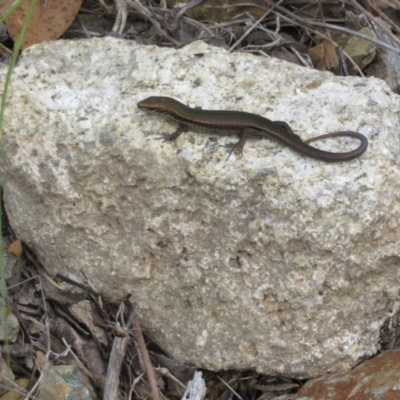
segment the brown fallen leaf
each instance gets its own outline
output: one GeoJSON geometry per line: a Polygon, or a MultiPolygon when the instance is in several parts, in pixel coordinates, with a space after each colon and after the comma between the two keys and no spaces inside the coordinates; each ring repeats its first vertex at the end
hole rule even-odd
{"type": "Polygon", "coordinates": [[[101,318],[96,309],[94,304],[87,300],[85,300],[70,305],[69,310],[78,321],[82,323],[89,329],[92,334],[94,339],[98,342],[106,346],[108,343],[108,339],[103,329],[96,325],[96,320],[101,322],[101,318]]]}
{"type": "MultiPolygon", "coordinates": [[[[45,41],[56,40],[62,35],[73,21],[77,14],[81,6],[83,0],[39,0],[37,3],[27,30],[25,38],[22,47],[22,50],[34,44],[45,41]]],[[[19,34],[30,3],[29,1],[24,1],[22,4],[5,22],[9,34],[14,41],[19,34]]],[[[11,0],[0,0],[0,9],[5,9],[11,0]]]]}
{"type": "Polygon", "coordinates": [[[21,241],[19,240],[15,240],[15,241],[11,243],[7,249],[7,253],[9,257],[21,258],[23,250],[21,241]]]}

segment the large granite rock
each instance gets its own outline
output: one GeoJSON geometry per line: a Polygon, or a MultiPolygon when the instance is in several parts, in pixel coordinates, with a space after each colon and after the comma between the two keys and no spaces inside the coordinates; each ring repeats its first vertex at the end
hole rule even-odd
{"type": "MultiPolygon", "coordinates": [[[[103,294],[117,300],[129,292],[149,335],[174,358],[208,368],[255,368],[261,372],[303,378],[351,368],[360,358],[376,353],[380,327],[397,303],[400,284],[399,98],[381,80],[337,77],[273,59],[231,53],[197,42],[179,50],[143,46],[112,38],[80,41],[57,41],[26,49],[14,73],[4,129],[2,178],[5,202],[12,226],[20,239],[31,245],[47,269],[81,279],[81,269],[103,294]],[[354,161],[330,164],[305,157],[280,144],[266,140],[248,140],[242,159],[234,155],[226,162],[228,149],[220,146],[237,140],[191,131],[184,134],[173,144],[155,140],[163,132],[174,132],[176,125],[137,109],[136,102],[151,95],[172,96],[188,105],[211,109],[243,110],[286,122],[304,139],[336,130],[359,130],[371,141],[367,153],[354,161]]],[[[359,145],[355,140],[337,139],[315,144],[331,151],[346,151],[359,145]]]]}

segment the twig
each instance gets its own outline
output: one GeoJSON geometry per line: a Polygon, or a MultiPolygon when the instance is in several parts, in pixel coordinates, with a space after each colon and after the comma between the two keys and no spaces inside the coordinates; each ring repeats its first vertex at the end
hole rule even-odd
{"type": "Polygon", "coordinates": [[[260,1],[273,8],[277,10],[282,14],[284,14],[297,21],[291,21],[292,23],[296,23],[301,26],[312,26],[335,30],[339,31],[344,32],[351,35],[356,36],[371,42],[381,47],[391,51],[397,54],[400,54],[400,50],[381,41],[360,33],[347,28],[335,25],[308,20],[301,17],[279,5],[278,4],[270,3],[266,0],[260,0],[260,1]]]}
{"type": "Polygon", "coordinates": [[[139,376],[135,378],[130,388],[129,393],[127,398],[130,399],[132,398],[133,390],[134,392],[135,387],[141,379],[143,375],[144,374],[140,374],[139,376]]]}
{"type": "Polygon", "coordinates": [[[114,0],[115,5],[116,7],[117,13],[114,25],[112,29],[112,33],[116,33],[121,36],[126,25],[127,16],[128,14],[127,9],[127,5],[125,0],[114,0]]]}
{"type": "Polygon", "coordinates": [[[176,15],[171,24],[171,31],[175,31],[177,29],[178,25],[187,11],[200,5],[204,3],[207,0],[192,0],[184,6],[180,8],[176,15]]]}
{"type": "Polygon", "coordinates": [[[147,349],[145,343],[143,335],[141,330],[138,316],[136,312],[133,312],[131,317],[134,336],[138,345],[139,351],[142,358],[146,375],[150,385],[152,396],[152,400],[160,400],[160,398],[158,390],[157,383],[154,372],[147,349]]]}
{"type": "Polygon", "coordinates": [[[166,32],[166,31],[162,29],[160,23],[154,19],[152,15],[149,10],[142,5],[138,0],[126,0],[128,4],[132,7],[140,14],[149,21],[158,32],[164,37],[179,47],[180,43],[166,32]]]}
{"type": "MultiPolygon", "coordinates": [[[[182,395],[182,400],[203,400],[205,396],[206,392],[206,388],[205,383],[202,377],[202,372],[198,371],[194,373],[194,375],[193,379],[188,383],[187,388],[183,396],[182,395]]],[[[239,397],[241,400],[240,396],[239,397]]]]}
{"type": "Polygon", "coordinates": [[[28,391],[18,385],[15,381],[11,379],[5,374],[0,374],[0,376],[2,380],[4,383],[0,384],[0,387],[12,392],[16,393],[20,395],[25,395],[27,392],[28,391]],[[8,381],[6,382],[10,384],[10,386],[8,386],[4,384],[5,382],[3,381],[8,381]],[[13,386],[14,388],[10,387],[13,386]]]}
{"type": "Polygon", "coordinates": [[[258,20],[254,22],[254,24],[250,26],[246,32],[230,47],[229,52],[232,52],[234,48],[242,42],[246,36],[248,36],[259,23],[267,16],[271,13],[271,9],[268,10],[268,11],[261,16],[258,20]]]}
{"type": "MultiPolygon", "coordinates": [[[[47,349],[45,357],[45,362],[43,366],[42,370],[39,371],[40,375],[31,389],[26,396],[24,400],[29,400],[29,399],[33,394],[39,386],[39,385],[45,374],[50,365],[50,361],[51,347],[51,340],[48,321],[47,319],[47,315],[46,314],[45,325],[44,323],[45,330],[47,337],[47,349]]],[[[34,322],[32,321],[38,322],[32,318],[31,321],[34,322]]]]}
{"type": "MultiPolygon", "coordinates": [[[[358,73],[363,77],[365,76],[359,67],[354,61],[348,53],[343,50],[343,54],[350,62],[358,73]]],[[[331,42],[332,43],[336,46],[338,45],[334,42],[332,42],[330,38],[329,38],[325,35],[317,30],[312,30],[314,34],[315,34],[326,40],[331,42]]],[[[288,21],[297,25],[302,25],[302,24],[292,20],[284,15],[280,15],[283,19],[288,21]]]]}
{"type": "MultiPolygon", "coordinates": [[[[14,389],[2,384],[0,384],[0,388],[3,389],[5,389],[4,392],[8,392],[17,394],[18,396],[12,398],[21,399],[22,397],[20,396],[25,396],[26,392],[27,394],[26,390],[16,384],[15,384],[18,388],[19,389],[14,389]]],[[[1,377],[2,379],[6,378],[3,374],[1,377]]],[[[11,397],[12,396],[8,397],[11,398],[11,397]]]]}
{"type": "Polygon", "coordinates": [[[294,53],[303,64],[306,67],[310,68],[310,66],[309,64],[302,56],[293,46],[289,46],[290,50],[294,53]]]}
{"type": "MultiPolygon", "coordinates": [[[[348,71],[347,66],[344,60],[345,55],[343,54],[345,53],[343,48],[341,47],[343,46],[338,46],[337,49],[338,49],[340,64],[342,69],[345,74],[345,75],[349,75],[348,71]]],[[[353,59],[351,58],[350,58],[351,60],[353,59]]]]}
{"type": "Polygon", "coordinates": [[[374,6],[373,2],[368,1],[368,5],[377,13],[380,15],[380,19],[374,16],[366,9],[360,4],[353,0],[346,0],[351,4],[360,11],[371,21],[375,23],[389,36],[396,42],[400,45],[400,40],[396,36],[392,34],[391,30],[387,28],[386,24],[383,24],[381,18],[394,30],[400,33],[400,28],[389,18],[380,10],[374,6]]]}
{"type": "Polygon", "coordinates": [[[243,400],[243,399],[230,385],[221,378],[222,377],[217,376],[217,377],[229,390],[241,400],[243,400]]]}
{"type": "Polygon", "coordinates": [[[59,273],[58,272],[55,276],[55,278],[57,278],[63,281],[72,285],[80,288],[86,291],[95,296],[99,296],[99,293],[87,286],[73,280],[67,277],[66,277],[59,273]]]}
{"type": "MultiPolygon", "coordinates": [[[[349,54],[343,50],[342,51],[343,55],[346,57],[353,66],[353,68],[361,75],[359,76],[365,77],[365,76],[359,67],[349,54]]],[[[317,31],[314,31],[315,34],[329,41],[331,41],[332,40],[320,32],[316,30],[317,31]]],[[[331,42],[336,46],[338,46],[335,42],[331,42]]]]}
{"type": "Polygon", "coordinates": [[[186,386],[169,371],[168,368],[163,367],[154,368],[159,372],[160,375],[165,376],[166,376],[174,381],[179,385],[186,390],[187,388],[187,386],[186,386]]]}
{"type": "Polygon", "coordinates": [[[111,354],[109,360],[104,391],[103,400],[114,400],[118,399],[119,379],[121,368],[124,358],[128,342],[129,342],[129,336],[124,337],[115,337],[113,343],[111,354]]]}

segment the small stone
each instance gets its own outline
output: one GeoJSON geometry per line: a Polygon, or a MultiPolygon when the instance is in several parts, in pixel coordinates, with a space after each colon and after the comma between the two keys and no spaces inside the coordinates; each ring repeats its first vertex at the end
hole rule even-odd
{"type": "Polygon", "coordinates": [[[341,400],[345,399],[360,400],[372,399],[377,400],[392,400],[400,398],[400,350],[391,350],[361,364],[351,371],[332,374],[308,381],[299,391],[294,400],[341,400]]]}

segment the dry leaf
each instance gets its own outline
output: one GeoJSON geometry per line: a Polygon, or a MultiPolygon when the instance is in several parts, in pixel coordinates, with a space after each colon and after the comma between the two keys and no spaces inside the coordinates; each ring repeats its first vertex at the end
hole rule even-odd
{"type": "MultiPolygon", "coordinates": [[[[27,30],[25,38],[21,49],[24,49],[34,44],[46,41],[58,39],[66,30],[73,21],[77,14],[82,4],[82,0],[39,0],[37,3],[27,30]]],[[[30,3],[29,1],[24,1],[22,4],[5,22],[9,35],[15,40],[19,34],[30,3]]],[[[11,0],[0,0],[0,9],[6,9],[11,0]]]]}
{"type": "Polygon", "coordinates": [[[400,10],[400,1],[398,0],[382,0],[382,2],[397,10],[400,10]]]}
{"type": "Polygon", "coordinates": [[[334,69],[338,67],[339,63],[338,57],[336,51],[336,47],[330,42],[326,40],[323,40],[323,52],[325,60],[327,67],[329,70],[334,69]]]}
{"type": "Polygon", "coordinates": [[[99,322],[102,318],[99,316],[93,303],[85,300],[71,305],[69,307],[70,312],[82,323],[90,330],[95,340],[102,344],[106,346],[108,344],[108,340],[104,330],[96,325],[96,318],[99,322]]]}
{"type": "Polygon", "coordinates": [[[23,250],[21,241],[19,240],[15,240],[15,241],[11,243],[7,249],[7,253],[9,257],[21,258],[23,250]]]}

